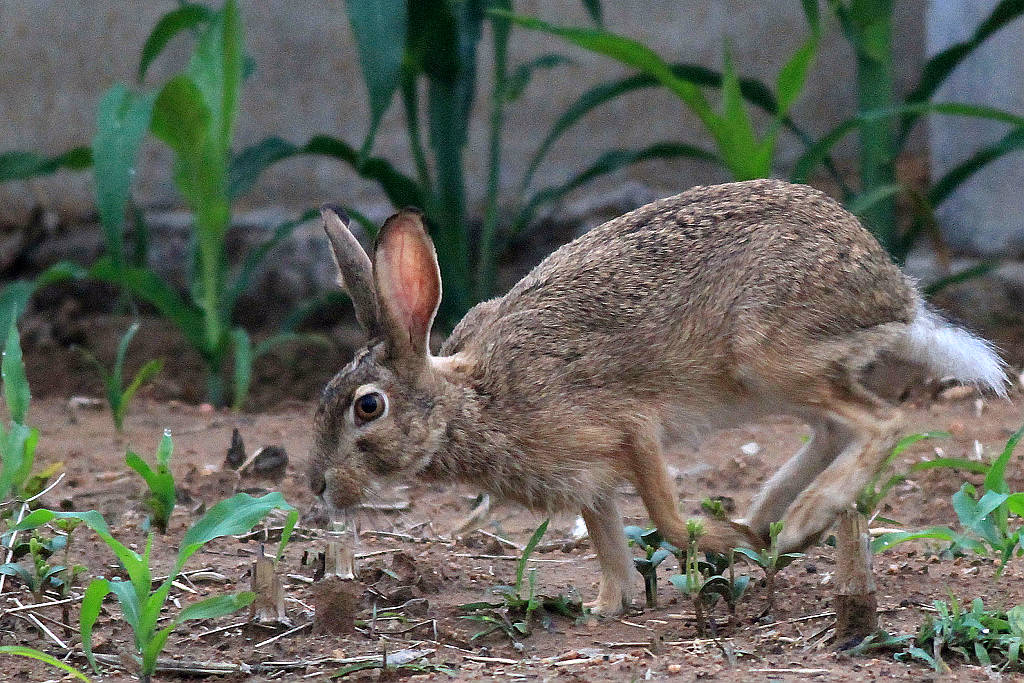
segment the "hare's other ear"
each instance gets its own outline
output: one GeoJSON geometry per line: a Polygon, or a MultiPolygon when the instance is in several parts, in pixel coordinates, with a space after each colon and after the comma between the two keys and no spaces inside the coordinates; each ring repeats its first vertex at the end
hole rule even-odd
{"type": "Polygon", "coordinates": [[[428,342],[430,329],[441,299],[441,278],[434,246],[427,234],[421,212],[415,209],[404,209],[385,221],[377,237],[373,268],[374,280],[378,298],[382,331],[396,353],[424,357],[429,354],[428,342]]]}
{"type": "Polygon", "coordinates": [[[350,220],[346,212],[339,207],[324,205],[321,209],[325,230],[331,246],[332,254],[338,269],[338,283],[349,295],[353,302],[358,322],[371,337],[376,336],[379,330],[379,320],[377,299],[373,281],[372,265],[368,256],[349,229],[350,220]]]}

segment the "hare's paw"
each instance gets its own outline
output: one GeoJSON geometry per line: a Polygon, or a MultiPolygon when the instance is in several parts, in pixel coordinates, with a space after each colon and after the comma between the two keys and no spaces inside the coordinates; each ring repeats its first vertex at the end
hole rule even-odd
{"type": "Polygon", "coordinates": [[[583,604],[584,609],[597,616],[608,617],[621,615],[631,608],[635,596],[632,584],[628,581],[620,581],[612,580],[602,577],[599,593],[597,599],[583,604]]]}

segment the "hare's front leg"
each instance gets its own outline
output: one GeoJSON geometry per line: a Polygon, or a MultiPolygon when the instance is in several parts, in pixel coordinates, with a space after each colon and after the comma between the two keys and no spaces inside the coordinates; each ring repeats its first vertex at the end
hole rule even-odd
{"type": "Polygon", "coordinates": [[[606,616],[617,615],[630,605],[635,594],[633,561],[623,529],[622,518],[617,505],[614,492],[608,492],[595,499],[592,507],[584,507],[581,512],[601,567],[600,587],[597,600],[584,605],[595,614],[606,616]]]}

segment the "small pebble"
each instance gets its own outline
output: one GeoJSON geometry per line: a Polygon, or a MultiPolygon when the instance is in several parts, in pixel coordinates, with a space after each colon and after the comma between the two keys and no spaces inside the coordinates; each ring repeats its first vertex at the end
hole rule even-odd
{"type": "Polygon", "coordinates": [[[666,668],[667,673],[672,674],[677,674],[681,672],[682,668],[681,664],[669,664],[666,668]]]}
{"type": "Polygon", "coordinates": [[[759,453],[761,449],[759,445],[755,442],[751,442],[741,445],[740,450],[746,455],[751,456],[755,455],[759,453]]]}

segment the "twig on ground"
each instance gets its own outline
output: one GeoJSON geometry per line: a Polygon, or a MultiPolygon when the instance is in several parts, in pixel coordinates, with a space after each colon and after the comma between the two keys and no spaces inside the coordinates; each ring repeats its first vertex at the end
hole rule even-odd
{"type": "Polygon", "coordinates": [[[267,639],[256,644],[253,648],[258,648],[276,641],[287,636],[298,632],[310,626],[314,622],[310,621],[267,639]]]}
{"type": "MultiPolygon", "coordinates": [[[[26,615],[17,615],[22,618],[26,619],[38,628],[43,634],[49,638],[62,649],[66,651],[69,649],[69,646],[57,636],[36,617],[36,615],[30,613],[26,615]]],[[[15,598],[14,601],[19,607],[23,606],[21,602],[15,598]]]]}

